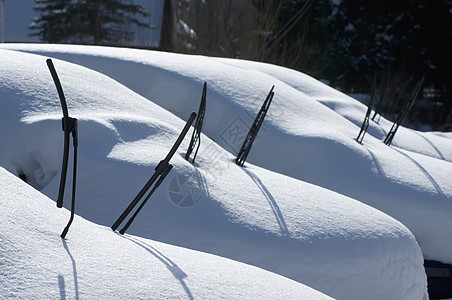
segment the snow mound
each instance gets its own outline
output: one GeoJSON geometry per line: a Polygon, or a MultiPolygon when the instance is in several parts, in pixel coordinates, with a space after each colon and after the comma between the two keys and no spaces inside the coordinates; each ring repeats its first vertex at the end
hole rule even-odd
{"type": "Polygon", "coordinates": [[[151,51],[113,48],[70,45],[17,45],[3,45],[3,47],[53,56],[88,67],[111,77],[153,102],[183,118],[198,106],[202,83],[208,82],[207,109],[203,130],[210,138],[232,154],[236,154],[246,133],[271,86],[275,85],[273,102],[259,135],[248,158],[248,162],[270,170],[326,188],[358,200],[387,213],[407,226],[417,239],[425,258],[452,263],[451,215],[452,211],[452,186],[448,183],[452,175],[452,137],[450,133],[420,132],[400,127],[390,148],[381,142],[391,127],[391,122],[382,118],[378,124],[372,121],[362,146],[355,141],[367,108],[357,101],[300,72],[272,65],[241,60],[205,57],[151,51]]]}
{"type": "Polygon", "coordinates": [[[264,299],[332,299],[325,295],[297,282],[258,268],[216,256],[165,244],[150,240],[133,236],[122,236],[113,232],[108,228],[94,224],[76,216],[68,240],[60,239],[59,234],[69,216],[67,209],[57,210],[54,202],[30,187],[4,169],[0,167],[0,205],[2,213],[0,224],[2,231],[0,235],[0,282],[2,286],[0,298],[38,299],[44,297],[50,299],[60,298],[91,299],[209,299],[264,299]]]}
{"type": "MultiPolygon", "coordinates": [[[[224,93],[252,94],[253,89],[238,89],[234,86],[218,85],[216,101],[211,101],[209,92],[206,128],[212,127],[212,139],[202,135],[203,142],[195,167],[183,159],[189,141],[184,142],[172,160],[174,168],[136,220],[128,232],[155,240],[215,254],[263,268],[303,283],[336,298],[376,298],[420,299],[426,295],[426,282],[421,252],[412,234],[399,222],[381,212],[355,200],[318,186],[247,163],[246,168],[236,167],[219,130],[215,137],[215,127],[224,125],[231,111],[246,116],[240,103],[228,100],[224,93]],[[179,196],[191,195],[191,205],[181,204],[179,196]]],[[[76,64],[55,60],[55,64],[68,100],[70,115],[79,119],[79,153],[77,203],[77,213],[90,221],[110,226],[153,173],[153,169],[171,147],[184,123],[181,119],[109,77],[76,64]]],[[[45,64],[46,57],[1,49],[0,97],[1,127],[0,165],[18,176],[22,169],[27,181],[39,183],[35,187],[52,199],[56,198],[61,158],[61,114],[54,86],[45,64]]],[[[285,144],[288,136],[299,138],[274,122],[269,122],[262,136],[256,141],[281,136],[274,144],[282,147],[265,155],[271,161],[276,157],[286,157],[285,166],[296,172],[299,158],[295,159],[295,150],[285,144]]],[[[318,130],[318,135],[302,138],[321,159],[328,153],[323,147],[326,143],[339,150],[333,165],[327,166],[345,174],[349,171],[341,165],[351,157],[348,146],[334,141],[329,133],[318,130]]],[[[199,104],[199,96],[188,101],[190,89],[199,89],[197,80],[182,76],[181,85],[165,91],[170,101],[172,92],[186,95],[178,113],[184,120],[199,104]]],[[[160,53],[159,59],[170,65],[176,56],[160,53]]],[[[331,112],[321,104],[315,102],[311,111],[331,112]]],[[[100,61],[111,67],[119,67],[110,61],[92,56],[92,62],[100,61]]],[[[127,74],[134,65],[125,61],[120,67],[127,74]]],[[[180,57],[195,64],[206,58],[180,57]]],[[[233,70],[222,70],[225,82],[233,70]]],[[[159,73],[154,69],[151,79],[159,80],[159,73]]],[[[257,144],[252,151],[262,158],[257,144]]],[[[109,48],[97,48],[97,52],[114,51],[109,48]]],[[[141,73],[133,67],[130,76],[141,73]]],[[[288,93],[296,93],[293,88],[287,87],[288,93]]],[[[140,85],[150,86],[148,79],[140,85]]],[[[336,121],[344,119],[334,113],[336,121]]],[[[117,49],[119,55],[127,50],[117,49]]],[[[142,78],[147,78],[148,73],[142,73],[142,78]]],[[[312,102],[306,97],[306,105],[312,102]]],[[[257,101],[251,105],[260,106],[257,101]]],[[[75,229],[75,222],[69,234],[75,229]]]]}

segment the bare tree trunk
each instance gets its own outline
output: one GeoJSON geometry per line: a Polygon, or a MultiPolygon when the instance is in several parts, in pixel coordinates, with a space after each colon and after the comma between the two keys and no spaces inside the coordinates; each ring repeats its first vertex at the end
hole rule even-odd
{"type": "Polygon", "coordinates": [[[172,0],[165,0],[164,5],[162,23],[162,27],[160,39],[160,49],[166,51],[173,51],[173,43],[174,25],[175,19],[174,21],[173,5],[172,0]]]}

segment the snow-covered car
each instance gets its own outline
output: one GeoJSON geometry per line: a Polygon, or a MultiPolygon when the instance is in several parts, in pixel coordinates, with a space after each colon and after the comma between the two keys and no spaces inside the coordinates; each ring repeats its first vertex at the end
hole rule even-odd
{"type": "Polygon", "coordinates": [[[77,214],[95,223],[111,226],[152,174],[155,167],[171,147],[190,113],[198,108],[203,83],[207,82],[207,106],[201,146],[194,166],[183,158],[189,141],[183,143],[171,162],[174,168],[129,229],[129,233],[158,241],[214,254],[256,266],[298,281],[332,297],[349,299],[372,298],[422,299],[427,296],[427,283],[422,256],[447,263],[451,257],[449,235],[451,187],[446,184],[450,173],[449,135],[423,134],[404,129],[399,134],[420,137],[416,152],[406,147],[404,138],[394,140],[396,147],[388,147],[378,140],[387,121],[372,125],[362,145],[355,141],[359,128],[358,119],[366,110],[365,106],[304,74],[279,67],[252,62],[128,49],[66,45],[1,45],[1,55],[0,94],[1,100],[0,165],[16,175],[24,174],[30,184],[52,199],[56,199],[61,161],[61,112],[56,91],[45,63],[46,57],[52,57],[61,79],[71,114],[79,120],[79,155],[77,201],[77,214]],[[233,163],[238,147],[272,85],[276,93],[264,123],[243,168],[233,163]],[[191,194],[193,205],[181,207],[177,199],[191,194]],[[438,150],[427,149],[429,139],[438,150]],[[444,159],[434,158],[440,152],[444,159]]]}

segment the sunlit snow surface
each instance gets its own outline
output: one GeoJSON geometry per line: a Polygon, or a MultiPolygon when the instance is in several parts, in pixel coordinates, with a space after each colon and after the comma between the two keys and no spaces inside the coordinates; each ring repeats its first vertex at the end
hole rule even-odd
{"type": "MultiPolygon", "coordinates": [[[[79,119],[80,148],[76,213],[93,222],[110,226],[151,176],[155,165],[166,155],[191,112],[198,109],[203,81],[208,83],[206,116],[201,148],[194,167],[183,159],[188,143],[188,136],[171,162],[174,169],[129,229],[129,233],[226,257],[266,269],[308,285],[331,296],[339,298],[376,298],[421,299],[426,294],[426,280],[422,265],[422,256],[447,262],[452,262],[452,244],[450,240],[451,186],[446,182],[451,176],[450,134],[421,133],[401,128],[390,148],[380,141],[391,124],[385,120],[371,126],[362,146],[355,141],[366,108],[354,100],[301,73],[275,66],[252,62],[138,50],[65,45],[11,45],[2,46],[46,55],[41,56],[6,50],[0,50],[0,140],[0,164],[14,174],[25,173],[29,182],[47,196],[55,200],[59,182],[62,146],[61,114],[56,91],[44,60],[49,56],[78,64],[53,59],[68,101],[70,114],[79,119]],[[272,85],[275,85],[275,98],[244,169],[234,165],[233,159],[245,134],[272,85]],[[181,207],[174,192],[184,195],[192,193],[193,206],[181,207]],[[366,205],[372,206],[389,214],[392,218],[366,205]]],[[[67,236],[74,245],[80,237],[70,236],[77,226],[77,219],[67,236]]],[[[68,208],[70,192],[68,188],[65,203],[68,208]]],[[[111,232],[113,240],[120,237],[111,232]]]]}
{"type": "Polygon", "coordinates": [[[0,298],[38,299],[241,299],[283,298],[288,299],[330,299],[325,295],[294,281],[264,270],[224,258],[132,236],[121,236],[112,232],[109,228],[97,225],[77,217],[67,240],[59,238],[60,231],[69,215],[68,211],[55,209],[54,202],[22,182],[0,167],[0,186],[2,193],[0,200],[2,215],[0,222],[2,228],[0,254],[0,298]]]}

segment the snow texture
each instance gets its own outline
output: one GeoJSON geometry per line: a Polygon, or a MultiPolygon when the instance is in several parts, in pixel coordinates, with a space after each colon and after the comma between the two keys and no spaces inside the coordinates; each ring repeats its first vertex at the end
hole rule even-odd
{"type": "MultiPolygon", "coordinates": [[[[214,254],[262,268],[295,280],[335,298],[354,299],[421,299],[426,297],[426,280],[422,256],[451,263],[452,243],[450,239],[451,188],[447,181],[451,174],[451,135],[444,133],[423,133],[401,128],[389,148],[380,141],[391,124],[386,120],[371,125],[362,146],[354,141],[367,108],[357,101],[304,74],[281,67],[253,62],[139,50],[67,45],[32,45],[8,44],[1,47],[22,51],[0,50],[0,140],[0,165],[13,174],[26,176],[27,182],[51,199],[56,199],[59,181],[62,148],[61,111],[45,59],[52,56],[68,101],[70,115],[78,118],[80,135],[77,200],[77,214],[94,223],[110,226],[151,176],[154,168],[170,149],[189,114],[198,108],[203,81],[208,82],[207,109],[201,148],[194,166],[182,159],[189,142],[187,138],[171,161],[174,168],[127,232],[150,240],[129,236],[125,238],[167,247],[171,244],[214,254]],[[275,98],[244,168],[237,167],[233,161],[242,140],[272,85],[275,85],[275,98]]],[[[78,217],[69,231],[69,241],[75,245],[86,234],[96,234],[105,229],[96,225],[77,236],[78,217]]],[[[65,207],[70,203],[70,192],[66,191],[65,207]]],[[[113,234],[113,242],[122,237],[113,234]]]]}
{"type": "Polygon", "coordinates": [[[281,299],[330,299],[330,298],[302,284],[267,271],[228,259],[132,236],[122,236],[113,232],[108,228],[94,224],[77,216],[67,240],[59,238],[59,229],[65,226],[65,221],[69,216],[67,209],[57,210],[53,201],[27,185],[4,169],[0,168],[0,186],[2,193],[0,204],[2,211],[1,224],[0,271],[0,298],[37,299],[217,299],[261,299],[266,298],[281,299]]]}

